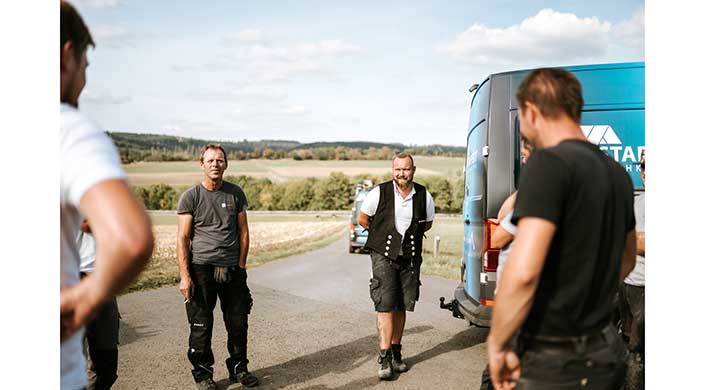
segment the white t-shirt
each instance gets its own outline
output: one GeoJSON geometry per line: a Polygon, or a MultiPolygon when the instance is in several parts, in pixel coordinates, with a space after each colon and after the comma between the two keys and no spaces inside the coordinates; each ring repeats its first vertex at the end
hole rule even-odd
{"type": "Polygon", "coordinates": [[[93,272],[95,268],[96,245],[93,235],[79,230],[77,241],[77,246],[79,251],[80,265],[80,272],[87,273],[93,272]]]}
{"type": "MultiPolygon", "coordinates": [[[[108,136],[73,107],[66,104],[61,104],[60,155],[61,162],[60,175],[60,266],[61,289],[79,283],[79,256],[76,240],[83,217],[79,210],[80,200],[86,191],[100,182],[109,179],[126,179],[120,164],[120,159],[115,147],[108,136]]],[[[61,389],[72,390],[87,386],[84,357],[82,347],[83,329],[61,344],[61,389]]]]}
{"type": "MultiPolygon", "coordinates": [[[[503,268],[507,258],[511,250],[513,244],[513,240],[504,247],[500,249],[498,261],[498,265],[496,273],[496,286],[498,286],[503,268]]],[[[517,226],[512,223],[511,219],[513,215],[513,208],[500,222],[500,226],[514,237],[517,233],[517,226]]]]}
{"type": "MultiPolygon", "coordinates": [[[[628,276],[624,280],[625,283],[635,286],[645,286],[645,257],[643,256],[637,255],[636,263],[634,268],[628,276]]],[[[636,232],[645,232],[645,193],[640,195],[635,197],[634,202],[636,224],[635,228],[636,232]]]]}
{"type": "MultiPolygon", "coordinates": [[[[411,222],[413,215],[413,197],[416,188],[412,187],[411,192],[404,198],[398,190],[396,183],[393,182],[395,205],[395,227],[398,233],[403,237],[411,222]]],[[[375,215],[379,203],[380,195],[380,189],[377,185],[369,193],[360,207],[360,211],[369,216],[375,215]]],[[[432,222],[435,216],[435,207],[433,199],[430,192],[426,191],[426,218],[425,222],[432,222]]]]}

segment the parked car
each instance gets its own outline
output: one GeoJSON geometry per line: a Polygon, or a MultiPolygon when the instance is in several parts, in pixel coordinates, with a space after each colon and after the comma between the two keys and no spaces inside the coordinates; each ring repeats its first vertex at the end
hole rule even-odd
{"type": "Polygon", "coordinates": [[[358,217],[361,205],[374,185],[371,180],[364,180],[356,186],[356,192],[351,214],[350,223],[349,248],[349,253],[355,253],[362,250],[367,241],[368,231],[358,224],[358,217]]]}

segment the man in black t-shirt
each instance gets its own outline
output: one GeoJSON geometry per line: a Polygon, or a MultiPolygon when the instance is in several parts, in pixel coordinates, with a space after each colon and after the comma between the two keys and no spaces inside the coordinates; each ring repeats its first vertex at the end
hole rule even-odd
{"type": "Polygon", "coordinates": [[[518,225],[518,231],[498,289],[487,346],[491,377],[496,389],[512,388],[518,383],[520,389],[569,389],[582,388],[617,389],[624,379],[626,348],[610,322],[614,296],[620,282],[634,266],[636,249],[632,182],[624,169],[584,137],[579,124],[583,102],[580,83],[574,75],[562,69],[538,69],[529,74],[520,86],[517,94],[521,132],[536,149],[522,171],[512,221],[518,225]],[[508,350],[509,340],[518,332],[517,351],[508,350]]]}
{"type": "Polygon", "coordinates": [[[201,151],[201,167],[204,173],[204,180],[183,193],[177,206],[178,222],[177,254],[181,279],[179,289],[183,296],[190,328],[188,358],[193,366],[192,374],[199,390],[217,390],[213,375],[214,356],[211,347],[214,308],[219,298],[227,333],[227,347],[230,357],[225,361],[231,380],[247,386],[256,386],[259,380],[247,370],[247,342],[248,318],[253,302],[247,283],[246,265],[249,246],[249,231],[246,211],[248,204],[244,193],[239,186],[223,181],[223,175],[227,165],[227,156],[221,145],[208,144],[201,151]]]}

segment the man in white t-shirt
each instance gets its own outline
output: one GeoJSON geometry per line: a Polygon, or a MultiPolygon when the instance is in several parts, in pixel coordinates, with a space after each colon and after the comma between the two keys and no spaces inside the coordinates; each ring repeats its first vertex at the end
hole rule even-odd
{"type": "Polygon", "coordinates": [[[60,181],[60,287],[61,389],[73,390],[86,388],[85,359],[82,352],[83,327],[93,317],[104,302],[112,297],[133,280],[147,263],[153,249],[153,237],[149,218],[143,207],[135,198],[127,185],[115,147],[105,133],[76,110],[79,96],[85,84],[85,71],[88,64],[86,53],[88,46],[94,45],[91,35],[78,12],[68,2],[60,1],[61,40],[60,45],[60,154],[61,158],[60,181]],[[79,273],[79,255],[76,241],[81,223],[84,219],[88,220],[98,245],[94,272],[81,280],[79,273]]]}

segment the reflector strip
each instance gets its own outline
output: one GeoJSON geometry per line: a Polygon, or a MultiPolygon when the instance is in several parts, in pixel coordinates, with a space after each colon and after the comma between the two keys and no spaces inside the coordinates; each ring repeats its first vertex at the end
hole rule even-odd
{"type": "Polygon", "coordinates": [[[480,302],[482,305],[491,307],[494,306],[494,300],[490,300],[480,299],[480,302]]]}

